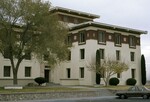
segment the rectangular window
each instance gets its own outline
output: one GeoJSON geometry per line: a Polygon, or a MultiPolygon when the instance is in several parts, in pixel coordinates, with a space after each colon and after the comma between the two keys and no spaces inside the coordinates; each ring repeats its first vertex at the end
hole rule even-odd
{"type": "Polygon", "coordinates": [[[129,45],[131,48],[135,48],[136,47],[135,36],[129,36],[129,45]]]}
{"type": "Polygon", "coordinates": [[[79,44],[84,44],[86,39],[85,38],[85,32],[80,32],[79,37],[79,44]]]}
{"type": "Polygon", "coordinates": [[[71,45],[72,41],[70,34],[68,37],[67,35],[67,45],[71,45]]]}
{"type": "Polygon", "coordinates": [[[135,69],[131,69],[131,74],[132,78],[135,78],[135,69]]]}
{"type": "Polygon", "coordinates": [[[71,59],[71,51],[69,51],[68,54],[68,61],[72,60],[71,59]]]}
{"type": "Polygon", "coordinates": [[[80,67],[80,78],[84,78],[84,67],[80,67]]]}
{"type": "Polygon", "coordinates": [[[25,77],[31,77],[31,67],[25,67],[25,77]]]}
{"type": "Polygon", "coordinates": [[[106,42],[106,38],[105,40],[106,36],[105,38],[105,32],[99,32],[98,35],[98,43],[99,43],[105,44],[106,42]]]}
{"type": "Polygon", "coordinates": [[[80,49],[80,59],[84,59],[85,57],[85,49],[80,49]]]}
{"type": "Polygon", "coordinates": [[[116,50],[116,60],[120,60],[120,51],[118,50],[116,50]]]}
{"type": "Polygon", "coordinates": [[[67,68],[67,78],[70,78],[71,76],[71,69],[69,68],[67,68]]]}
{"type": "Polygon", "coordinates": [[[131,61],[135,61],[135,53],[134,52],[130,52],[130,57],[131,61]]]}
{"type": "Polygon", "coordinates": [[[117,46],[121,46],[121,35],[119,34],[115,34],[115,45],[117,46]]]}
{"type": "Polygon", "coordinates": [[[117,73],[117,78],[121,78],[121,73],[117,73]]]}
{"type": "Polygon", "coordinates": [[[11,75],[11,67],[9,66],[4,66],[4,77],[10,77],[11,75]]]}
{"type": "Polygon", "coordinates": [[[104,59],[104,49],[100,49],[100,59],[104,59]]]}

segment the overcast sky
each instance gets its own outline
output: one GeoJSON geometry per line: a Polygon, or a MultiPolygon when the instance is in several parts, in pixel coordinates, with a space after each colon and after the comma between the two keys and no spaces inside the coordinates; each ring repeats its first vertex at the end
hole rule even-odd
{"type": "MultiPolygon", "coordinates": [[[[52,4],[52,6],[58,6],[72,9],[81,11],[98,15],[100,15],[100,19],[96,19],[95,21],[111,24],[120,26],[127,27],[131,28],[138,29],[150,32],[150,0],[49,0],[52,4]]],[[[146,35],[142,35],[141,38],[141,48],[142,54],[144,54],[146,60],[147,70],[148,79],[150,80],[150,35],[149,33],[146,35]]]]}

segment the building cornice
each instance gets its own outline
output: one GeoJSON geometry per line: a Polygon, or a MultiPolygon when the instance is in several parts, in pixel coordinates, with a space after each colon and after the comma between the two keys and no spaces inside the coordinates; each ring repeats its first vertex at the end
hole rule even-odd
{"type": "Polygon", "coordinates": [[[125,32],[137,34],[145,34],[149,33],[146,31],[135,29],[125,27],[113,25],[104,23],[90,21],[88,22],[86,22],[75,25],[71,27],[70,26],[70,31],[71,31],[83,28],[91,26],[96,27],[100,27],[101,28],[113,30],[125,32]]]}
{"type": "Polygon", "coordinates": [[[56,7],[51,8],[50,11],[50,12],[54,12],[52,13],[56,12],[60,12],[67,13],[71,14],[85,17],[93,19],[97,18],[101,18],[99,17],[101,16],[93,14],[79,11],[66,8],[56,6],[56,7]]]}

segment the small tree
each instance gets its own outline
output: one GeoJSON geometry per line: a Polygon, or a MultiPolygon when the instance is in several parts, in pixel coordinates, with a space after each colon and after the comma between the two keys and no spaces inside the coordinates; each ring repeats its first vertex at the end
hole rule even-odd
{"type": "Polygon", "coordinates": [[[108,59],[110,60],[104,60],[101,62],[101,66],[99,66],[98,70],[96,67],[97,65],[93,63],[88,64],[87,67],[90,71],[94,71],[101,74],[103,77],[104,83],[105,81],[105,86],[108,86],[109,85],[109,81],[110,77],[118,73],[121,73],[128,70],[128,65],[123,62],[115,61],[116,60],[112,60],[108,59]]]}
{"type": "Polygon", "coordinates": [[[141,79],[142,85],[145,85],[146,83],[146,71],[145,58],[143,54],[141,57],[141,79]]]}

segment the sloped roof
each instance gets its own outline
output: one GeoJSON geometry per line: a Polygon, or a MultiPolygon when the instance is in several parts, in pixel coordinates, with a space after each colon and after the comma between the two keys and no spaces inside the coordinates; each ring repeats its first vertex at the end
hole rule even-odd
{"type": "Polygon", "coordinates": [[[55,6],[57,7],[53,7],[53,8],[49,10],[52,12],[57,12],[55,11],[59,12],[58,11],[60,12],[67,13],[71,14],[85,17],[93,19],[97,18],[101,18],[99,17],[101,16],[93,14],[79,11],[66,8],[55,6]]]}
{"type": "Polygon", "coordinates": [[[82,23],[72,26],[71,28],[70,26],[70,31],[76,30],[81,28],[88,27],[90,26],[103,28],[113,30],[125,32],[137,34],[145,34],[149,33],[146,31],[135,29],[125,27],[113,25],[104,23],[89,21],[87,22],[82,23]]]}

